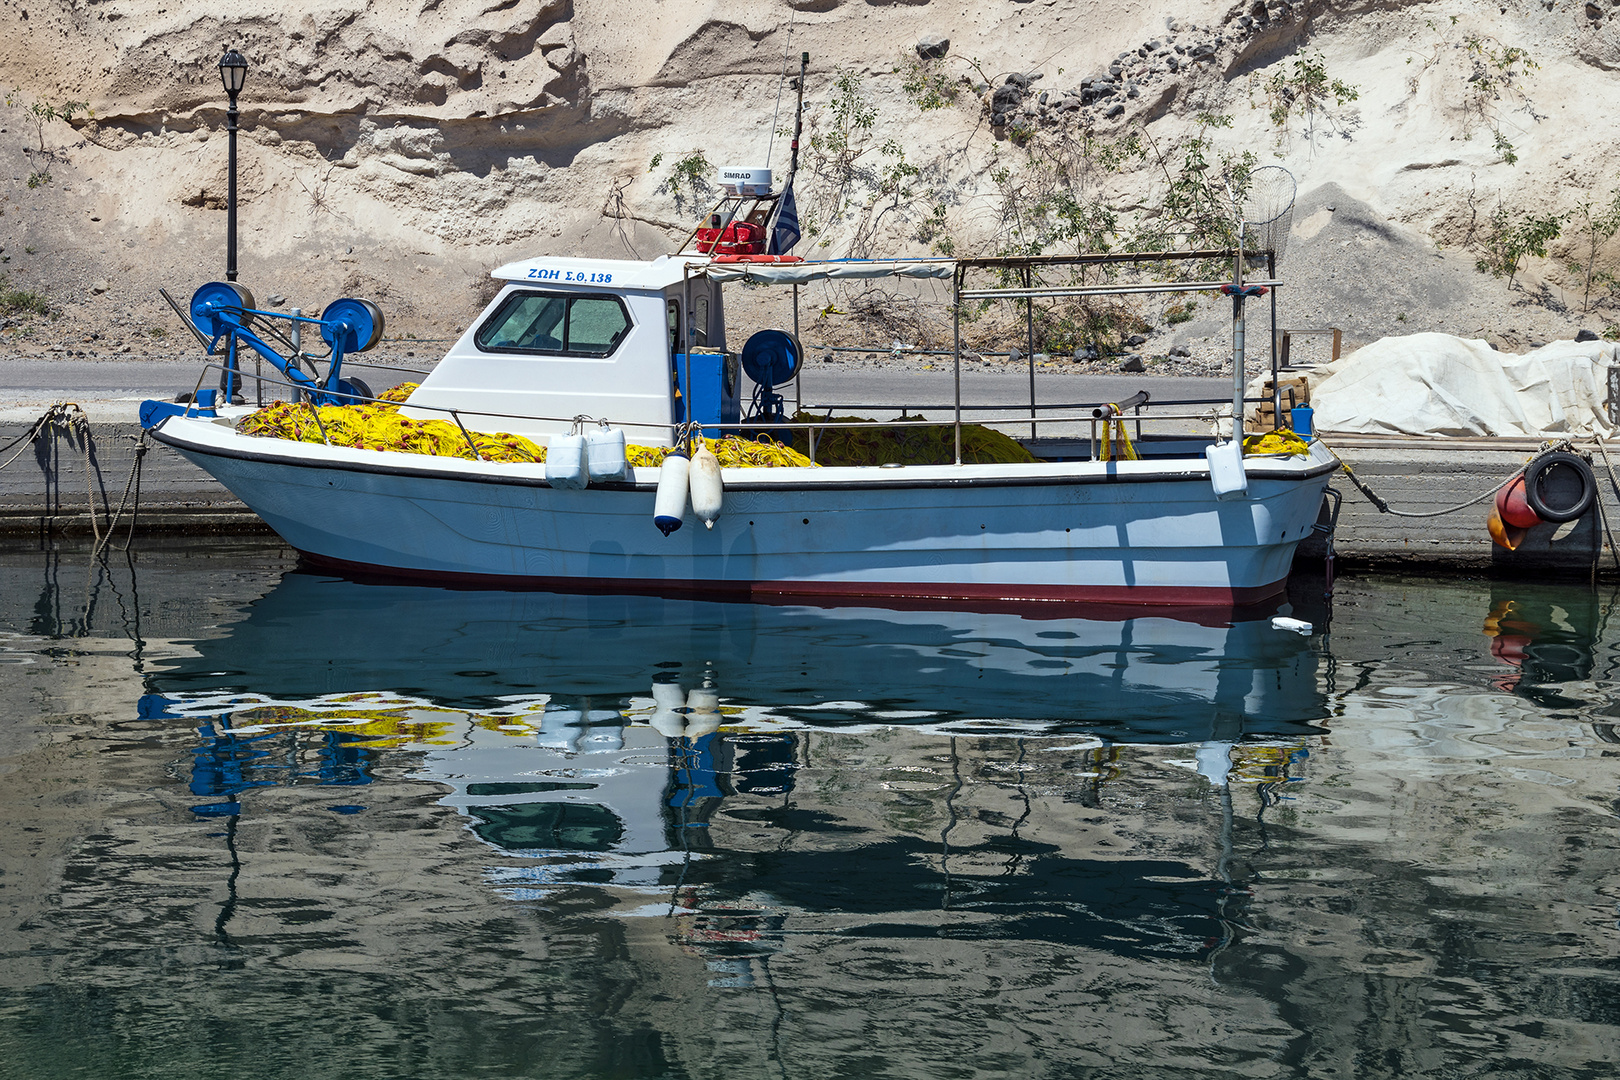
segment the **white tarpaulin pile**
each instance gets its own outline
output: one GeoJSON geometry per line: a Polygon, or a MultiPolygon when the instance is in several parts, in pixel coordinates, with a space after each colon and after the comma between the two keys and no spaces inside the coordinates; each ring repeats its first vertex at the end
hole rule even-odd
{"type": "Polygon", "coordinates": [[[1494,351],[1487,342],[1434,332],[1379,340],[1314,372],[1309,380],[1315,427],[1323,431],[1430,436],[1565,436],[1594,433],[1608,437],[1616,432],[1607,408],[1608,369],[1620,362],[1620,345],[1603,341],[1558,341],[1523,355],[1494,351]]]}

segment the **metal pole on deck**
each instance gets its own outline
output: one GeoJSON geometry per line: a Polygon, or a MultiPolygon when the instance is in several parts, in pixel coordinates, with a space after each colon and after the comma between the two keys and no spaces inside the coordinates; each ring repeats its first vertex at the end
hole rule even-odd
{"type": "MultiPolygon", "coordinates": [[[[1270,296],[1271,370],[1272,372],[1274,429],[1281,429],[1281,417],[1280,406],[1281,398],[1277,322],[1277,298],[1276,287],[1272,285],[1270,296]]],[[[1275,250],[1267,252],[1267,278],[1276,281],[1275,262],[1276,264],[1275,250]]]]}
{"type": "MultiPolygon", "coordinates": [[[[691,350],[694,346],[691,334],[692,296],[691,288],[692,264],[685,264],[683,268],[682,291],[674,338],[679,344],[684,364],[677,363],[676,375],[679,415],[675,418],[678,423],[690,423],[692,419],[692,389],[690,381],[691,350]]],[[[691,452],[690,445],[683,447],[678,440],[679,429],[672,431],[671,446],[691,452]]]]}
{"type": "Polygon", "coordinates": [[[800,332],[799,283],[794,283],[792,287],[793,293],[793,335],[795,348],[799,350],[799,357],[794,376],[795,402],[795,413],[802,410],[802,400],[801,377],[806,358],[803,354],[803,348],[800,339],[800,332]]]}
{"type": "MultiPolygon", "coordinates": [[[[1037,414],[1035,380],[1033,313],[1033,296],[1026,300],[1027,351],[1029,372],[1031,423],[1031,439],[1036,438],[1037,428],[1035,420],[1037,414]]],[[[1024,267],[1023,282],[1026,290],[1032,289],[1032,273],[1030,268],[1024,267]]]]}
{"type": "MultiPolygon", "coordinates": [[[[801,67],[798,83],[794,134],[790,146],[790,164],[788,181],[784,188],[784,194],[795,180],[802,132],[803,102],[809,56],[808,50],[801,54],[801,67]]],[[[803,410],[801,376],[806,360],[800,338],[799,286],[796,282],[793,286],[794,338],[795,346],[800,350],[799,363],[794,376],[795,404],[795,413],[803,410]]]]}
{"type": "Polygon", "coordinates": [[[953,322],[954,342],[953,347],[955,394],[954,440],[955,464],[959,466],[963,463],[962,454],[961,409],[961,335],[960,308],[962,287],[965,275],[965,269],[958,265],[954,275],[953,322]]]}
{"type": "Polygon", "coordinates": [[[1244,335],[1245,331],[1243,303],[1243,243],[1244,223],[1240,217],[1237,235],[1237,246],[1234,264],[1233,315],[1233,350],[1234,360],[1232,438],[1240,443],[1243,436],[1243,412],[1245,389],[1244,357],[1245,353],[1244,335]]]}

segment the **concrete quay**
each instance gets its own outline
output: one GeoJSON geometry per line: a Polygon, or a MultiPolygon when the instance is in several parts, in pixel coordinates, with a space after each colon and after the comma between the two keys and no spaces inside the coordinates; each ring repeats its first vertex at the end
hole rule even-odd
{"type": "MultiPolygon", "coordinates": [[[[140,400],[190,389],[198,377],[196,361],[0,361],[0,448],[21,440],[1,453],[0,508],[0,536],[29,540],[104,532],[116,515],[120,542],[132,527],[137,535],[268,533],[267,527],[217,482],[162,445],[146,440],[137,493],[131,476],[142,433],[136,416],[140,400]],[[29,444],[27,433],[52,403],[69,400],[79,403],[88,421],[88,438],[56,429],[29,444]]],[[[1620,558],[1607,547],[1602,521],[1596,511],[1569,525],[1536,527],[1516,552],[1492,545],[1485,526],[1488,503],[1438,517],[1408,518],[1379,512],[1341,473],[1331,486],[1343,496],[1333,547],[1341,566],[1437,569],[1516,576],[1552,572],[1569,575],[1620,577],[1620,558]]],[[[1541,443],[1530,439],[1425,439],[1328,434],[1325,441],[1363,480],[1395,509],[1424,514],[1455,505],[1490,490],[1524,463],[1541,443]]],[[[950,372],[811,370],[804,378],[806,401],[869,402],[871,415],[920,410],[943,417],[940,406],[954,399],[950,372]]],[[[1040,404],[1118,401],[1145,387],[1157,400],[1218,399],[1231,392],[1227,380],[1040,374],[1037,383],[1040,404]]],[[[1014,400],[1028,393],[1027,374],[997,371],[964,378],[964,400],[973,403],[1014,400]]],[[[1620,535],[1620,503],[1600,456],[1593,452],[1602,512],[1620,535]]],[[[1089,429],[1078,421],[1041,425],[1040,435],[1081,435],[1089,429]]],[[[1313,562],[1326,556],[1326,543],[1315,537],[1301,547],[1299,559],[1313,562]]],[[[1017,416],[1014,409],[981,415],[1017,416]]],[[[1609,454],[1620,465],[1620,443],[1609,454]]],[[[1576,448],[1594,451],[1589,441],[1576,448]]]]}
{"type": "MultiPolygon", "coordinates": [[[[1576,443],[1576,450],[1592,454],[1599,499],[1594,509],[1576,521],[1562,525],[1544,524],[1531,530],[1517,550],[1508,551],[1492,543],[1486,527],[1490,500],[1437,517],[1409,518],[1381,512],[1340,472],[1329,487],[1343,497],[1333,546],[1341,567],[1427,569],[1522,576],[1550,573],[1572,576],[1620,577],[1620,556],[1607,550],[1603,518],[1620,539],[1620,504],[1601,457],[1589,440],[1576,443]]],[[[1355,474],[1395,510],[1428,514],[1458,505],[1494,489],[1533,456],[1543,442],[1535,439],[1432,439],[1326,433],[1324,441],[1355,474]]],[[[1316,560],[1326,555],[1326,544],[1315,536],[1300,546],[1296,560],[1316,560]]],[[[1609,454],[1620,467],[1620,443],[1609,443],[1609,454]]]]}

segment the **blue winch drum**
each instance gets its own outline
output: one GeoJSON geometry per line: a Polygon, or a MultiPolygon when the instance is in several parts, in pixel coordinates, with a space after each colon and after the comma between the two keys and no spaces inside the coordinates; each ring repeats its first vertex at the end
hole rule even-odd
{"type": "Polygon", "coordinates": [[[755,384],[767,387],[779,386],[792,380],[799,370],[802,359],[802,349],[791,333],[778,329],[768,329],[754,333],[744,345],[741,356],[743,370],[755,384]]]}
{"type": "Polygon", "coordinates": [[[328,305],[321,315],[321,334],[326,343],[336,348],[340,345],[344,353],[364,352],[375,346],[383,335],[384,319],[382,311],[371,301],[353,298],[342,298],[328,305]]]}
{"type": "Polygon", "coordinates": [[[246,287],[233,282],[212,282],[199,287],[194,293],[189,306],[189,313],[194,325],[208,337],[218,337],[228,333],[231,328],[247,328],[252,318],[245,312],[255,307],[254,297],[246,287]]]}

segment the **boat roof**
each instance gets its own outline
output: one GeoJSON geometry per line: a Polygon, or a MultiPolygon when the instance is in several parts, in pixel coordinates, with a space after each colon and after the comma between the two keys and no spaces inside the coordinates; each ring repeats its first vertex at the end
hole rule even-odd
{"type": "Polygon", "coordinates": [[[800,284],[829,280],[868,280],[891,277],[947,280],[953,277],[957,263],[949,259],[900,259],[896,260],[835,259],[792,262],[716,261],[709,263],[703,272],[709,279],[722,282],[740,280],[755,284],[800,284]]]}
{"type": "Polygon", "coordinates": [[[817,260],[784,263],[744,261],[713,262],[708,255],[664,255],[652,261],[599,259],[565,256],[544,256],[506,264],[493,271],[491,277],[507,281],[631,289],[662,290],[681,283],[685,277],[702,274],[716,281],[745,281],[756,284],[803,284],[811,281],[895,277],[950,279],[955,271],[955,261],[944,259],[876,260],[853,259],[817,260]]]}
{"type": "Polygon", "coordinates": [[[696,270],[705,266],[711,261],[704,255],[664,256],[651,261],[589,258],[569,256],[543,256],[505,264],[491,271],[492,278],[516,282],[609,287],[615,289],[636,289],[659,290],[681,283],[689,266],[696,270]]]}

